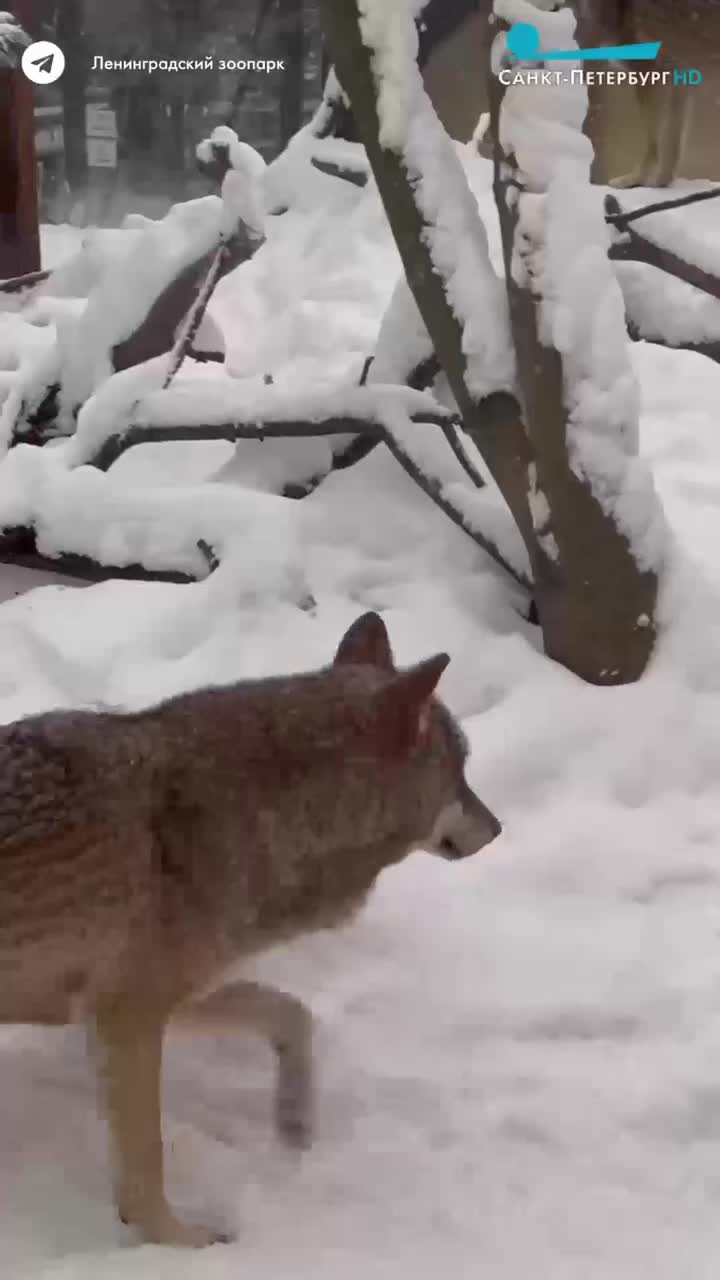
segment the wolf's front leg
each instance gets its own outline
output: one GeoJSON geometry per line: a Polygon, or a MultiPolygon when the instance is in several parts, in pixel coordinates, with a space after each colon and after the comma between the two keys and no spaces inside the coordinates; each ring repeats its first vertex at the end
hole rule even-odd
{"type": "Polygon", "coordinates": [[[226,1029],[244,1024],[271,1042],[277,1056],[277,1075],[275,1101],[275,1122],[278,1133],[289,1146],[301,1149],[309,1148],[312,1138],[314,1111],[314,1080],[312,1050],[313,1017],[302,1001],[275,988],[251,981],[238,981],[182,1008],[177,1015],[180,1020],[202,1027],[226,1029]]]}
{"type": "Polygon", "coordinates": [[[100,998],[96,1007],[97,1050],[101,1056],[98,1068],[108,1119],[112,1149],[115,1200],[121,1220],[135,1228],[145,1242],[196,1248],[220,1241],[223,1237],[205,1228],[184,1224],[175,1217],[165,1197],[164,1187],[160,1100],[162,1043],[166,1017],[166,1010],[142,1004],[128,994],[100,998]]]}

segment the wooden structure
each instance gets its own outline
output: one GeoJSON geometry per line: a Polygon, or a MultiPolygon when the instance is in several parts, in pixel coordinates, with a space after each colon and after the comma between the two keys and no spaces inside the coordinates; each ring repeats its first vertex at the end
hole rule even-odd
{"type": "MultiPolygon", "coordinates": [[[[38,219],[37,172],[35,153],[32,85],[19,68],[0,68],[0,278],[13,277],[40,269],[40,249],[38,219]]],[[[31,30],[30,0],[15,0],[15,13],[20,24],[27,30],[31,30]]]]}

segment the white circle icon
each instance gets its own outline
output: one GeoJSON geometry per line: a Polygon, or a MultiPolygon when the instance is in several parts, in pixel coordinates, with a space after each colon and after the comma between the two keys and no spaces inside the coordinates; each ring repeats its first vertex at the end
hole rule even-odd
{"type": "Polygon", "coordinates": [[[62,74],[65,67],[65,57],[61,49],[55,44],[49,41],[38,41],[27,47],[22,56],[22,69],[26,77],[34,83],[40,85],[45,85],[55,82],[62,74]]]}

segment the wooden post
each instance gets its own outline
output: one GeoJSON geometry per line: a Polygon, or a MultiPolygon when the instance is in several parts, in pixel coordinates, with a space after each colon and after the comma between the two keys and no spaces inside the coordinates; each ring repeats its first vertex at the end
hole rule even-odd
{"type": "MultiPolygon", "coordinates": [[[[39,270],[41,265],[38,214],[37,179],[34,130],[33,87],[19,67],[15,68],[0,68],[0,278],[7,278],[39,270]]],[[[28,31],[33,26],[29,0],[15,0],[15,13],[20,24],[28,31]]]]}

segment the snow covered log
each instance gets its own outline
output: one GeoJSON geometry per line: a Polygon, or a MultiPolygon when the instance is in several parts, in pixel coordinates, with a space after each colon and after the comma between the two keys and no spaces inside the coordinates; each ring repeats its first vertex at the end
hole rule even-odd
{"type": "MultiPolygon", "coordinates": [[[[663,562],[665,525],[649,471],[638,458],[638,397],[627,353],[624,305],[608,256],[608,234],[600,191],[590,186],[591,145],[581,132],[588,105],[584,86],[568,83],[533,83],[516,63],[506,93],[497,75],[491,74],[495,147],[495,194],[500,217],[510,312],[526,426],[534,457],[528,471],[528,492],[535,530],[536,599],[546,652],[586,679],[599,684],[627,683],[642,675],[654,645],[658,572],[663,562]]],[[[542,14],[525,0],[495,0],[496,14],[508,24],[531,21],[540,31],[541,49],[571,48],[576,21],[569,10],[542,14]]],[[[501,33],[496,41],[493,72],[499,71],[506,41],[501,33]]]]}

